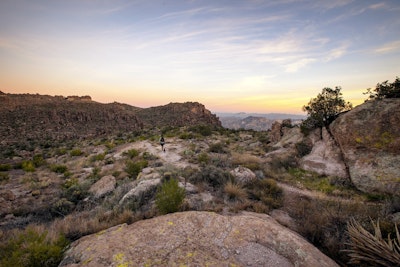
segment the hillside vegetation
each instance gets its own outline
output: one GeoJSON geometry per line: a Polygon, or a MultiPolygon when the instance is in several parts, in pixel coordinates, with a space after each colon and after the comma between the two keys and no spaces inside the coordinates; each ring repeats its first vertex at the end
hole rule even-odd
{"type": "MultiPolygon", "coordinates": [[[[331,159],[316,148],[330,142],[318,128],[305,137],[300,131],[300,127],[294,126],[288,121],[276,124],[271,131],[233,130],[221,128],[218,119],[199,103],[187,103],[182,105],[172,104],[159,108],[149,108],[150,112],[117,104],[110,104],[112,108],[128,110],[132,120],[138,122],[139,128],[114,128],[110,132],[83,138],[68,138],[57,141],[47,137],[39,140],[26,138],[20,142],[10,143],[11,133],[4,134],[10,139],[3,139],[0,161],[0,266],[58,266],[63,257],[67,245],[87,235],[96,233],[100,235],[108,228],[123,223],[127,224],[177,211],[210,211],[222,214],[235,214],[244,211],[267,214],[275,218],[279,223],[300,234],[340,265],[369,266],[365,261],[352,259],[347,252],[357,250],[347,230],[349,224],[363,227],[372,233],[374,226],[370,221],[379,221],[380,236],[397,236],[395,223],[399,223],[399,196],[384,188],[380,191],[360,190],[349,176],[341,177],[329,172],[329,168],[321,168],[331,159]],[[162,133],[166,140],[164,153],[158,141],[162,133]],[[163,113],[168,113],[160,124],[156,124],[163,113]]],[[[69,119],[59,121],[78,122],[70,127],[81,127],[78,118],[72,119],[71,114],[79,114],[93,105],[103,110],[107,105],[90,104],[91,99],[67,100],[63,98],[55,101],[69,105],[66,101],[79,102],[75,109],[63,117],[69,119]]],[[[6,112],[16,115],[25,108],[13,103],[6,106],[12,111],[1,111],[2,120],[6,121],[6,112]]],[[[12,127],[16,130],[27,125],[10,123],[2,126],[2,134],[12,127]]],[[[100,121],[88,118],[88,131],[92,129],[100,121]]],[[[388,154],[398,157],[397,153],[389,149],[388,154]]],[[[83,117],[96,113],[89,110],[83,117]]],[[[24,132],[36,129],[29,126],[24,132]]],[[[39,109],[32,114],[42,114],[39,109]]],[[[34,96],[40,100],[46,96],[34,96]]],[[[69,127],[61,126],[62,132],[69,127]]],[[[384,144],[391,147],[394,142],[384,144]]],[[[349,121],[345,116],[340,120],[349,121]]]]}

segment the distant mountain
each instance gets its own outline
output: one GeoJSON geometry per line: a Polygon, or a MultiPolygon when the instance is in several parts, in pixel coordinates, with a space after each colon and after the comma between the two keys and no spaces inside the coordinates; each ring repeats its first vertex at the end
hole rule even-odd
{"type": "Polygon", "coordinates": [[[293,125],[301,122],[301,121],[307,117],[303,115],[290,114],[276,113],[265,113],[267,114],[259,113],[247,113],[242,112],[238,113],[215,113],[219,118],[221,122],[223,127],[231,129],[250,129],[258,131],[263,131],[271,129],[272,124],[276,121],[281,121],[287,119],[291,119],[293,125]]]}
{"type": "Polygon", "coordinates": [[[7,94],[0,92],[0,133],[1,141],[0,145],[4,145],[32,140],[47,141],[77,139],[81,139],[133,131],[140,131],[145,128],[169,126],[181,126],[203,124],[221,126],[219,119],[205,108],[202,104],[194,102],[180,103],[172,103],[162,106],[147,108],[141,108],[119,103],[104,104],[93,101],[90,96],[70,96],[66,97],[32,94],[7,94]]]}

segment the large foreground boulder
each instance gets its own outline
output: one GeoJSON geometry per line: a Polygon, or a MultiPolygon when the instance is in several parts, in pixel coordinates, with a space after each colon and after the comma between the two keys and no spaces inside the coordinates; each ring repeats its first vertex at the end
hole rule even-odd
{"type": "Polygon", "coordinates": [[[104,266],[278,266],[282,267],[297,266],[338,266],[335,262],[323,254],[299,235],[284,227],[267,215],[246,212],[232,216],[225,216],[210,212],[191,212],[176,213],[137,222],[130,225],[123,224],[89,236],[84,237],[73,243],[59,266],[94,266],[99,267],[104,266]]]}
{"type": "Polygon", "coordinates": [[[351,179],[354,185],[359,189],[363,191],[372,193],[376,192],[379,193],[400,194],[400,99],[384,99],[382,100],[370,101],[358,106],[352,110],[339,116],[331,125],[330,128],[344,155],[345,161],[348,167],[351,179]]]}

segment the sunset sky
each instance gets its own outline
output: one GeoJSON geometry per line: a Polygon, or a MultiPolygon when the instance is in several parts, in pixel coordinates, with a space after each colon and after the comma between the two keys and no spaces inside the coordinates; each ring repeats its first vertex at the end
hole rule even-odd
{"type": "Polygon", "coordinates": [[[163,105],[173,102],[198,101],[214,112],[278,112],[301,114],[301,108],[326,87],[341,86],[344,98],[357,106],[367,97],[361,93],[385,80],[393,81],[400,73],[400,1],[354,0],[334,0],[314,1],[290,0],[274,1],[252,0],[185,0],[0,0],[0,90],[6,93],[34,93],[54,95],[90,95],[93,100],[104,103],[115,101],[141,107],[163,105]]]}

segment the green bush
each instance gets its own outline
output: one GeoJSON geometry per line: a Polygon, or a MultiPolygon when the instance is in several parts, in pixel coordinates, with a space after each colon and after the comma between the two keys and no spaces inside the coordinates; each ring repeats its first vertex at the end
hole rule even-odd
{"type": "Polygon", "coordinates": [[[24,171],[27,172],[33,172],[35,171],[35,167],[32,161],[23,161],[21,166],[24,171]]]}
{"type": "Polygon", "coordinates": [[[138,156],[139,155],[139,151],[138,151],[135,149],[131,149],[129,150],[124,152],[123,154],[130,158],[131,159],[132,159],[138,156]]]}
{"type": "Polygon", "coordinates": [[[210,158],[208,154],[206,153],[200,153],[197,158],[198,162],[202,164],[208,164],[210,160],[210,158]]]}
{"type": "Polygon", "coordinates": [[[62,259],[64,250],[68,243],[67,239],[60,234],[56,240],[49,240],[47,231],[41,232],[29,226],[26,230],[10,238],[6,244],[2,244],[0,250],[1,266],[26,267],[49,267],[58,266],[62,259]]]}
{"type": "Polygon", "coordinates": [[[11,169],[11,165],[9,164],[0,164],[0,171],[9,171],[11,169]]]}
{"type": "Polygon", "coordinates": [[[79,149],[72,149],[74,150],[70,151],[70,156],[79,156],[83,155],[83,152],[79,149]]]}
{"type": "Polygon", "coordinates": [[[40,154],[36,154],[38,155],[34,155],[33,158],[33,163],[35,167],[39,167],[45,164],[46,163],[42,155],[40,154]]]}
{"type": "Polygon", "coordinates": [[[175,212],[179,210],[182,204],[185,197],[185,190],[178,185],[178,181],[179,180],[172,178],[167,181],[166,180],[158,191],[156,195],[156,199],[155,201],[157,209],[163,214],[171,213],[175,212]]]}
{"type": "Polygon", "coordinates": [[[148,166],[148,161],[146,160],[140,160],[136,161],[127,161],[125,170],[129,175],[130,177],[135,179],[142,169],[148,166]]]}
{"type": "Polygon", "coordinates": [[[68,170],[67,166],[64,165],[54,164],[50,166],[50,170],[56,173],[64,173],[68,170]]]}

